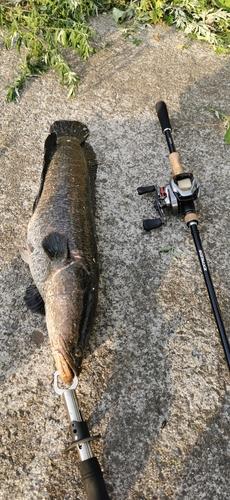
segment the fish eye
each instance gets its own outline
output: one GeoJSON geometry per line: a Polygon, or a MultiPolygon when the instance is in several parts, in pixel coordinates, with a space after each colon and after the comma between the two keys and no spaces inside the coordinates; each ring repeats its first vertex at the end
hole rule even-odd
{"type": "Polygon", "coordinates": [[[82,348],[78,346],[75,350],[75,356],[78,357],[82,357],[83,356],[83,352],[82,348]]]}

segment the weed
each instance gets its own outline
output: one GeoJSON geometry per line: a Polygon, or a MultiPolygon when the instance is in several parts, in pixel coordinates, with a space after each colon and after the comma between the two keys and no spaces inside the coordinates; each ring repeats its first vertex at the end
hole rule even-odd
{"type": "Polygon", "coordinates": [[[96,14],[98,9],[97,2],[69,0],[62,1],[58,0],[4,0],[0,6],[0,34],[8,50],[15,45],[20,55],[22,47],[24,53],[13,83],[8,86],[7,101],[17,101],[26,81],[30,78],[43,72],[50,68],[58,70],[62,84],[67,86],[69,90],[68,97],[72,97],[76,93],[79,77],[71,69],[64,56],[65,50],[69,47],[78,52],[86,60],[93,49],[89,42],[91,29],[87,21],[87,16],[96,14]]]}
{"type": "Polygon", "coordinates": [[[159,253],[169,253],[174,257],[177,259],[181,259],[183,254],[182,250],[181,250],[173,245],[169,245],[159,250],[159,253]]]}
{"type": "Polygon", "coordinates": [[[227,144],[230,144],[230,116],[223,113],[222,112],[212,108],[207,108],[208,110],[209,111],[214,114],[216,118],[224,122],[224,125],[226,130],[225,134],[224,139],[227,144]]]}
{"type": "MultiPolygon", "coordinates": [[[[217,52],[230,52],[230,23],[229,0],[116,0],[21,0],[2,0],[0,6],[0,35],[7,49],[15,45],[22,58],[13,82],[8,86],[7,101],[14,101],[18,100],[26,82],[32,77],[41,74],[49,68],[55,69],[59,72],[61,83],[68,87],[68,97],[74,97],[79,81],[79,76],[71,70],[65,56],[65,51],[69,47],[80,54],[85,61],[94,50],[90,42],[92,32],[89,22],[89,16],[94,16],[103,11],[113,9],[113,16],[116,22],[120,24],[128,21],[129,26],[126,32],[128,37],[132,29],[129,23],[133,22],[134,27],[139,23],[155,24],[161,20],[170,25],[174,24],[178,29],[182,29],[189,36],[209,43],[214,46],[217,52]]],[[[140,41],[134,37],[133,43],[139,45],[140,41]]]]}

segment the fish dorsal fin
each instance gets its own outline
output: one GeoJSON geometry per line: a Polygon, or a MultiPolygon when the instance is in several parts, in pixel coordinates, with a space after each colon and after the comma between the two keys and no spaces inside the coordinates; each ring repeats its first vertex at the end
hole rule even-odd
{"type": "Polygon", "coordinates": [[[34,212],[36,208],[42,193],[46,175],[50,164],[54,154],[56,151],[58,146],[57,143],[57,138],[55,133],[51,133],[47,138],[45,142],[44,151],[43,169],[42,169],[40,186],[38,194],[35,199],[33,206],[33,212],[34,212]]]}
{"type": "Polygon", "coordinates": [[[42,246],[45,252],[48,256],[50,260],[63,259],[67,259],[68,257],[68,241],[66,236],[57,232],[51,232],[44,238],[42,242],[42,246]]]}
{"type": "Polygon", "coordinates": [[[81,146],[82,150],[83,153],[88,166],[89,173],[90,179],[90,185],[92,198],[93,208],[95,212],[95,184],[97,168],[97,162],[96,155],[91,145],[87,143],[86,143],[81,146]]]}

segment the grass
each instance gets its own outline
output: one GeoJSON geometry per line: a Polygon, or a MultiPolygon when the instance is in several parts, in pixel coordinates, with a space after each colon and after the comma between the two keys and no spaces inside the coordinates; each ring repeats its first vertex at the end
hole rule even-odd
{"type": "Polygon", "coordinates": [[[226,143],[230,145],[230,116],[227,115],[223,113],[222,112],[212,108],[207,108],[210,112],[214,114],[215,117],[219,120],[223,121],[224,125],[225,131],[224,139],[226,143]]]}
{"type": "Polygon", "coordinates": [[[80,77],[72,71],[65,57],[65,50],[70,47],[86,60],[94,50],[90,41],[92,32],[89,22],[89,16],[94,16],[101,12],[111,10],[116,23],[145,23],[154,24],[162,22],[183,30],[188,36],[211,44],[217,52],[230,52],[230,0],[135,0],[131,1],[121,0],[116,1],[108,0],[93,1],[89,0],[1,0],[0,9],[0,36],[3,40],[6,48],[16,47],[20,56],[18,69],[13,82],[9,83],[7,90],[7,101],[17,101],[26,83],[31,77],[38,75],[51,68],[59,72],[61,83],[68,88],[68,97],[73,97],[76,93],[80,77]]]}

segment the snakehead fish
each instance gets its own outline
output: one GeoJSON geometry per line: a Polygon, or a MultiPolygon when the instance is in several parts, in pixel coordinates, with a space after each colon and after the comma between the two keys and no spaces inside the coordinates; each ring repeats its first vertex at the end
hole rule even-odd
{"type": "Polygon", "coordinates": [[[45,142],[44,166],[42,171],[40,188],[34,203],[32,216],[28,226],[26,259],[29,264],[34,283],[27,289],[25,299],[27,306],[34,312],[45,313],[48,333],[56,366],[64,382],[71,382],[74,375],[79,373],[87,340],[92,329],[96,310],[98,290],[99,273],[98,256],[94,218],[95,204],[95,183],[97,164],[95,155],[91,146],[85,141],[89,134],[87,127],[78,121],[57,121],[51,126],[50,133],[45,142]]]}

